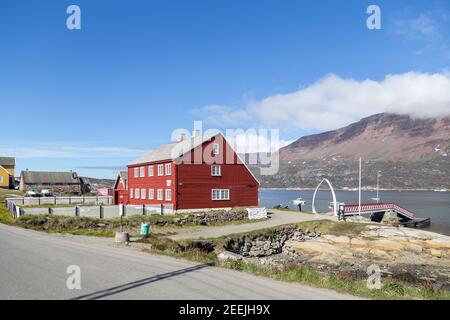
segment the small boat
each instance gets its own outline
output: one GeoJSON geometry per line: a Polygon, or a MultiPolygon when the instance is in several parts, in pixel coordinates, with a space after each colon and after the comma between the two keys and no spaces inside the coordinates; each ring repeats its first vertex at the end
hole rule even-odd
{"type": "Polygon", "coordinates": [[[300,196],[299,198],[292,200],[292,203],[297,206],[302,205],[306,204],[305,203],[305,202],[300,196]]]}
{"type": "Polygon", "coordinates": [[[401,223],[403,225],[407,227],[418,228],[423,228],[429,226],[431,222],[431,218],[415,218],[408,221],[401,223]]]}

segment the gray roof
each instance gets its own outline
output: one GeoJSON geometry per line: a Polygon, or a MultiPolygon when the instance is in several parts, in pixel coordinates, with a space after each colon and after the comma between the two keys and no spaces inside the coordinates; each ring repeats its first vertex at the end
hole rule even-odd
{"type": "Polygon", "coordinates": [[[3,166],[15,166],[15,158],[13,157],[0,157],[0,165],[3,166]]]}
{"type": "Polygon", "coordinates": [[[221,133],[217,131],[205,135],[201,135],[195,138],[187,139],[183,141],[179,142],[175,142],[163,145],[158,148],[151,151],[143,156],[128,164],[129,166],[139,164],[155,162],[166,160],[174,160],[178,158],[182,155],[199,146],[213,137],[221,133]],[[182,149],[183,153],[179,154],[182,149]]]}
{"type": "Polygon", "coordinates": [[[46,172],[26,171],[22,171],[21,176],[25,184],[81,184],[80,180],[76,174],[72,172],[46,172]]]}
{"type": "Polygon", "coordinates": [[[128,172],[126,171],[120,171],[120,175],[122,179],[127,180],[128,178],[128,172]]]}

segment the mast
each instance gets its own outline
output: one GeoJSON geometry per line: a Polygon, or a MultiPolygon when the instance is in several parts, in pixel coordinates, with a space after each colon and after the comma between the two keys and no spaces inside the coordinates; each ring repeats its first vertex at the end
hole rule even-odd
{"type": "Polygon", "coordinates": [[[380,171],[377,171],[377,195],[376,200],[377,198],[377,202],[378,204],[380,199],[379,196],[379,183],[380,171]]]}
{"type": "Polygon", "coordinates": [[[360,156],[359,161],[359,192],[358,209],[358,215],[361,215],[361,188],[362,168],[362,159],[360,156]]]}

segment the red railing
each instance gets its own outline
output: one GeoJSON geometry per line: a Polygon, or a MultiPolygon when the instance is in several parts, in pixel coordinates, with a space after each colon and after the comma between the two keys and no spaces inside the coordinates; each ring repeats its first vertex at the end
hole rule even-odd
{"type": "MultiPolygon", "coordinates": [[[[414,218],[414,213],[410,212],[410,211],[399,206],[393,203],[380,203],[376,204],[361,204],[361,211],[362,213],[367,212],[378,211],[389,210],[393,210],[401,214],[410,218],[414,218]]],[[[359,205],[357,204],[353,204],[349,205],[345,205],[344,208],[344,212],[345,214],[359,212],[359,205]]]]}

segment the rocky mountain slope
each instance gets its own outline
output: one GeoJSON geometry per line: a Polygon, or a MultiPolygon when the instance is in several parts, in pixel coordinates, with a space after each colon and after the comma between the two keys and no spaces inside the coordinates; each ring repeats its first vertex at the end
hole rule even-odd
{"type": "Polygon", "coordinates": [[[252,170],[259,177],[262,187],[315,187],[322,178],[328,178],[339,188],[353,188],[358,186],[358,158],[363,157],[363,185],[367,187],[376,187],[376,174],[380,170],[383,177],[382,188],[395,189],[435,189],[450,188],[450,117],[421,119],[415,119],[409,116],[383,113],[367,117],[346,127],[331,131],[303,137],[285,147],[280,149],[280,170],[276,175],[266,176],[260,176],[259,165],[251,165],[252,170]]]}

